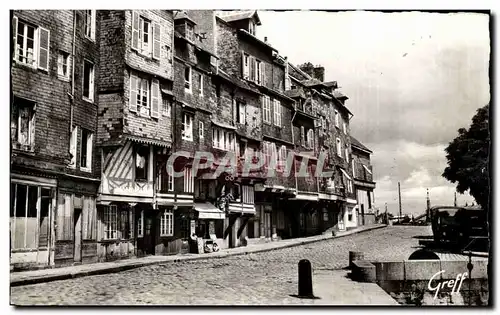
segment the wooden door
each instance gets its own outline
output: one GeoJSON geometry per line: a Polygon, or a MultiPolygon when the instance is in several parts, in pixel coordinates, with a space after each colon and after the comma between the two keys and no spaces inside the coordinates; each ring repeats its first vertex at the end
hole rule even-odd
{"type": "Polygon", "coordinates": [[[154,222],[153,217],[150,213],[149,215],[145,215],[144,220],[144,235],[143,239],[144,243],[144,252],[147,254],[154,254],[154,225],[153,227],[154,222]]]}

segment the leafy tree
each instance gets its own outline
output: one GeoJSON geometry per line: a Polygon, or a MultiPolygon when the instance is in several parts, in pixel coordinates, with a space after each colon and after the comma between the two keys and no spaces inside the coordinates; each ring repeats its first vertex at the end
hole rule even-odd
{"type": "Polygon", "coordinates": [[[472,119],[472,123],[469,129],[461,128],[458,131],[459,135],[451,142],[445,150],[447,155],[448,165],[443,172],[442,176],[453,183],[458,183],[456,188],[459,193],[463,193],[468,190],[470,195],[474,197],[477,203],[482,206],[484,210],[489,210],[490,181],[489,170],[490,136],[489,127],[489,104],[479,109],[476,114],[472,119]]]}

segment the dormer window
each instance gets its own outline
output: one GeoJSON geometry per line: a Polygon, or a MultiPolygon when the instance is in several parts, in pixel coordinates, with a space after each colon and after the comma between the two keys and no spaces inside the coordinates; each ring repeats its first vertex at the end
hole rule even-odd
{"type": "Polygon", "coordinates": [[[249,28],[248,30],[250,34],[255,35],[255,23],[253,21],[249,21],[249,28]]]}
{"type": "Polygon", "coordinates": [[[194,42],[194,25],[187,22],[186,23],[186,39],[188,39],[190,41],[194,42]]]}

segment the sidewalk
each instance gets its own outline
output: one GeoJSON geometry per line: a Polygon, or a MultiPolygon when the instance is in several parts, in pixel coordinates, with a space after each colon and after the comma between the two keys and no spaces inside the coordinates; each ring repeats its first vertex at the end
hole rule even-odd
{"type": "Polygon", "coordinates": [[[16,286],[68,279],[86,276],[118,272],[150,265],[173,262],[187,261],[220,258],[269,251],[296,246],[350,235],[362,232],[385,227],[387,225],[381,224],[359,227],[348,231],[338,232],[336,236],[328,235],[322,235],[300,238],[284,240],[279,241],[221,250],[221,251],[213,253],[173,255],[165,256],[149,256],[140,258],[126,259],[116,261],[73,266],[20,272],[11,272],[10,277],[10,282],[11,286],[16,286]]]}

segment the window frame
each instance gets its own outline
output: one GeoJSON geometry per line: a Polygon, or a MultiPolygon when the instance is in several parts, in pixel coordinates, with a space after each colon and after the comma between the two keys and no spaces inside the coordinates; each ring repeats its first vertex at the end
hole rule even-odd
{"type": "Polygon", "coordinates": [[[191,66],[185,66],[184,72],[185,70],[184,77],[184,91],[187,93],[192,94],[192,73],[193,71],[191,66]],[[189,71],[189,76],[188,74],[189,79],[187,81],[186,78],[186,71],[189,71]]]}
{"type": "Polygon", "coordinates": [[[263,95],[262,99],[263,105],[262,103],[263,109],[263,122],[267,124],[272,124],[271,109],[271,98],[267,95],[263,95]]]}
{"type": "Polygon", "coordinates": [[[70,77],[70,68],[71,62],[70,64],[71,55],[63,50],[59,50],[58,54],[57,67],[57,72],[58,78],[65,81],[69,81],[70,77]],[[66,74],[61,73],[62,70],[65,65],[66,67],[66,74]],[[64,60],[60,60],[63,59],[66,55],[66,64],[63,63],[64,60]]]}
{"type": "Polygon", "coordinates": [[[200,139],[204,139],[204,123],[203,121],[199,121],[199,124],[198,129],[199,133],[198,134],[200,139]]]}
{"type": "Polygon", "coordinates": [[[90,40],[95,41],[96,21],[96,11],[97,10],[93,9],[91,10],[84,10],[84,36],[90,40]],[[89,22],[89,17],[90,16],[90,20],[89,22]],[[90,11],[90,15],[89,15],[89,11],[90,11]],[[88,27],[88,32],[87,30],[88,27]]]}
{"type": "Polygon", "coordinates": [[[213,148],[225,151],[231,152],[235,152],[236,143],[236,135],[234,131],[229,131],[223,128],[218,127],[213,125],[212,130],[212,144],[213,148]]]}
{"type": "Polygon", "coordinates": [[[172,104],[171,100],[165,97],[163,97],[162,100],[162,112],[163,116],[170,117],[171,117],[172,105],[172,104]]]}
{"type": "Polygon", "coordinates": [[[160,216],[160,236],[163,237],[170,237],[174,235],[174,214],[172,209],[164,209],[160,216]]]}
{"type": "Polygon", "coordinates": [[[282,127],[282,106],[280,101],[276,99],[273,99],[273,123],[275,126],[282,127]]]}
{"type": "MultiPolygon", "coordinates": [[[[16,131],[15,129],[16,137],[15,141],[12,138],[12,129],[11,132],[11,142],[14,148],[18,150],[26,151],[31,152],[34,150],[35,142],[35,131],[36,103],[25,99],[14,97],[14,106],[17,111],[17,114],[14,118],[16,122],[16,131]],[[22,124],[21,115],[21,109],[24,108],[28,111],[29,117],[27,124],[28,129],[27,132],[28,144],[21,143],[19,140],[21,135],[21,129],[22,124]]],[[[12,127],[12,115],[11,117],[11,129],[12,127]]]]}
{"type": "Polygon", "coordinates": [[[92,171],[92,160],[93,136],[93,132],[90,131],[84,128],[77,128],[81,130],[80,135],[80,158],[79,160],[80,164],[80,169],[81,171],[90,172],[92,171]],[[82,167],[82,155],[83,149],[82,151],[84,144],[86,147],[86,155],[85,160],[86,166],[82,167]],[[84,138],[84,132],[85,132],[87,136],[85,140],[84,138]]]}
{"type": "Polygon", "coordinates": [[[181,134],[181,136],[182,140],[189,141],[193,141],[193,133],[194,125],[193,127],[194,121],[194,115],[186,112],[184,112],[183,115],[181,134]],[[186,126],[190,126],[190,128],[186,130],[186,126]],[[189,134],[186,134],[186,131],[189,131],[189,134]],[[189,120],[191,122],[188,124],[189,120]]]}
{"type": "Polygon", "coordinates": [[[39,42],[39,26],[37,26],[24,20],[20,20],[19,18],[15,17],[16,29],[15,38],[16,47],[14,47],[14,59],[16,63],[22,64],[30,67],[35,69],[38,68],[39,42]],[[27,42],[28,38],[27,35],[29,27],[33,28],[33,53],[31,63],[26,62],[28,58],[27,55],[27,42]],[[22,34],[23,40],[22,46],[18,49],[17,45],[19,45],[18,36],[22,36],[19,33],[19,25],[21,22],[24,26],[23,31],[23,36],[22,34]],[[23,53],[22,57],[25,61],[18,60],[20,56],[19,49],[22,49],[23,53]]]}
{"type": "Polygon", "coordinates": [[[167,165],[167,190],[170,192],[174,191],[175,188],[174,183],[174,178],[173,174],[174,172],[173,165],[167,165]]]}
{"type": "Polygon", "coordinates": [[[246,104],[243,102],[239,100],[236,100],[237,114],[238,112],[237,117],[238,121],[236,121],[240,124],[245,124],[246,122],[246,104]]]}
{"type": "Polygon", "coordinates": [[[138,39],[140,47],[138,47],[141,54],[149,57],[152,56],[153,50],[153,22],[149,19],[144,18],[144,17],[139,15],[139,34],[138,39]],[[146,34],[148,38],[146,47],[144,40],[144,35],[146,34]],[[147,33],[144,30],[144,24],[146,23],[148,24],[147,33]]]}
{"type": "Polygon", "coordinates": [[[83,64],[82,71],[82,99],[87,102],[94,103],[95,78],[95,64],[89,60],[88,59],[84,59],[83,64]],[[88,89],[89,93],[89,97],[85,96],[85,73],[86,63],[90,65],[91,65],[91,70],[89,76],[89,85],[88,89]]]}
{"type": "Polygon", "coordinates": [[[150,150],[149,146],[141,145],[138,144],[134,146],[134,150],[133,153],[134,153],[133,157],[134,166],[133,164],[134,174],[134,182],[148,182],[149,180],[149,173],[150,167],[152,167],[149,162],[150,158],[150,150]],[[145,154],[146,152],[145,161],[145,168],[144,172],[145,178],[137,178],[137,156],[141,153],[139,153],[142,149],[145,154]]]}
{"type": "Polygon", "coordinates": [[[102,222],[104,226],[102,238],[104,240],[118,240],[118,214],[117,205],[111,204],[103,207],[103,213],[102,222]],[[114,230],[113,227],[113,222],[114,224],[114,230]]]}

